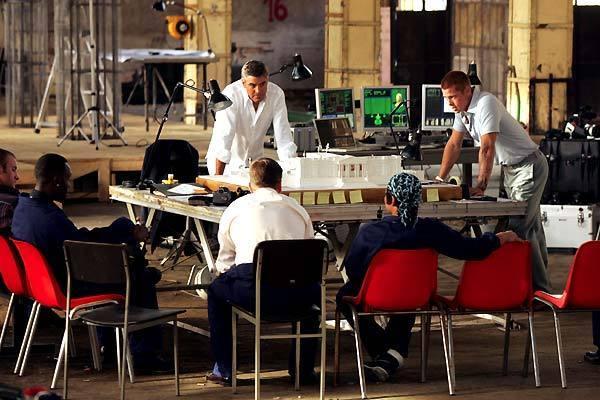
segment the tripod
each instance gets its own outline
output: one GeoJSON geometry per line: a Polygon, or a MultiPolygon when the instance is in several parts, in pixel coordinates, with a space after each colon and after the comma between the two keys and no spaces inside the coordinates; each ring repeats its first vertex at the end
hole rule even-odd
{"type": "Polygon", "coordinates": [[[91,88],[88,94],[91,100],[91,104],[59,141],[56,146],[59,146],[76,131],[83,136],[88,143],[94,143],[97,151],[99,148],[99,142],[106,136],[106,131],[100,137],[100,120],[102,119],[111,130],[117,135],[124,145],[128,145],[122,135],[122,131],[114,126],[114,124],[100,108],[98,104],[98,82],[99,78],[97,69],[99,61],[98,53],[96,43],[96,27],[94,9],[94,0],[89,0],[89,15],[90,37],[88,47],[90,54],[90,72],[91,88]],[[81,124],[84,118],[90,116],[92,137],[91,138],[84,133],[81,124]]]}

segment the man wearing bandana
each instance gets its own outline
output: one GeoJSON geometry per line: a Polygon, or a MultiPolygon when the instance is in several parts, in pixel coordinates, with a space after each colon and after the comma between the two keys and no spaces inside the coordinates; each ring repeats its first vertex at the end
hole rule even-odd
{"type": "MultiPolygon", "coordinates": [[[[356,296],[359,291],[371,260],[380,249],[408,249],[431,248],[442,254],[456,259],[467,260],[483,259],[505,242],[522,241],[514,232],[486,233],[477,238],[468,238],[435,219],[417,217],[418,210],[421,199],[421,184],[418,178],[411,174],[401,173],[393,176],[388,183],[384,203],[389,215],[380,220],[363,225],[354,240],[345,259],[344,264],[349,281],[341,288],[337,295],[337,302],[348,322],[353,323],[350,308],[341,301],[344,296],[356,296]]],[[[415,320],[413,315],[391,316],[385,329],[380,326],[371,318],[361,318],[360,323],[360,331],[362,340],[373,361],[365,363],[365,368],[368,378],[377,381],[386,381],[397,369],[401,368],[407,356],[411,330],[415,320]]]]}

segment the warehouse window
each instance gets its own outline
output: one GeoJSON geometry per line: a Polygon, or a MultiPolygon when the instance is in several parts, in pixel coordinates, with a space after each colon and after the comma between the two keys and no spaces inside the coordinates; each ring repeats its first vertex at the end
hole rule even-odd
{"type": "Polygon", "coordinates": [[[399,0],[396,10],[399,11],[443,11],[447,9],[447,0],[399,0]]]}

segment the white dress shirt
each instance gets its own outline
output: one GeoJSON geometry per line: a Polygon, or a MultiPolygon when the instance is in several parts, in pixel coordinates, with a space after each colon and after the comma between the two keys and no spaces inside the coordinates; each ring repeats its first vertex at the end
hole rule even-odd
{"type": "Polygon", "coordinates": [[[220,274],[225,272],[235,265],[246,263],[252,263],[255,248],[258,243],[265,240],[310,239],[314,238],[314,232],[311,220],[305,209],[293,199],[270,188],[260,188],[255,191],[236,200],[230,204],[223,214],[219,224],[218,239],[220,247],[216,265],[217,272],[220,274]]]}
{"type": "Polygon", "coordinates": [[[215,165],[215,158],[227,164],[226,172],[244,167],[248,159],[254,160],[263,156],[265,134],[272,122],[277,146],[278,159],[286,159],[296,156],[297,147],[294,142],[288,119],[284,93],[282,89],[274,83],[268,82],[266,96],[256,110],[241,81],[241,79],[227,86],[222,92],[232,100],[232,106],[216,113],[216,118],[211,139],[206,157],[210,175],[214,175],[215,165]]]}

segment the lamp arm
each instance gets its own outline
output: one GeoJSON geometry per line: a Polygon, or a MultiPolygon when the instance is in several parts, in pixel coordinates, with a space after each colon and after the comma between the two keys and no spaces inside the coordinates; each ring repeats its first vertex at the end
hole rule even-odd
{"type": "Polygon", "coordinates": [[[390,133],[394,141],[395,147],[399,157],[401,154],[399,147],[398,138],[397,140],[396,134],[393,129],[393,126],[392,117],[402,105],[406,104],[405,100],[396,105],[392,110],[389,115],[389,125],[390,133]]]}
{"type": "Polygon", "coordinates": [[[283,64],[278,70],[269,74],[269,76],[272,76],[283,73],[286,70],[294,64],[283,64]]]}

